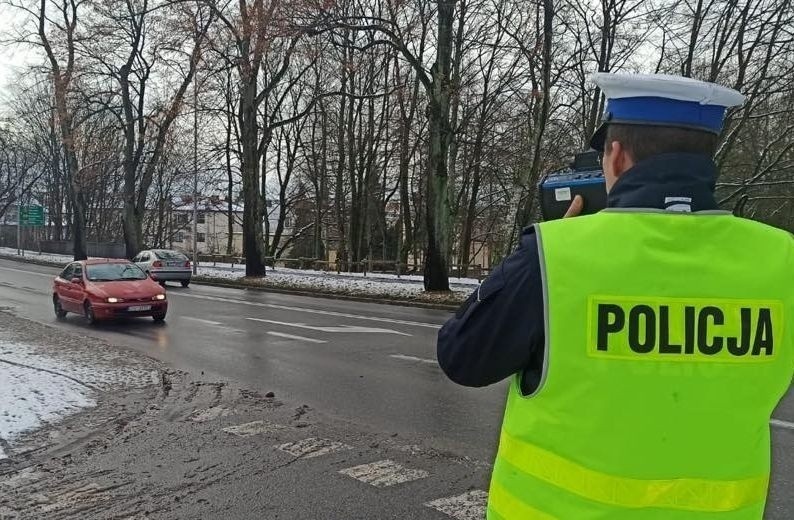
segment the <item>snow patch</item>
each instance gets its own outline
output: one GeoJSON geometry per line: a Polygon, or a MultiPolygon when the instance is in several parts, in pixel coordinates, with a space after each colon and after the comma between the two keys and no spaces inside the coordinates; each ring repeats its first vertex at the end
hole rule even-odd
{"type": "Polygon", "coordinates": [[[65,348],[60,351],[57,358],[48,355],[45,347],[19,343],[10,343],[0,339],[0,365],[3,361],[35,367],[39,371],[61,374],[61,378],[77,380],[90,390],[110,390],[123,387],[142,388],[151,385],[156,376],[156,371],[148,370],[144,371],[139,367],[126,362],[122,352],[115,352],[99,349],[92,351],[90,355],[65,348]]]}
{"type": "MultiPolygon", "coordinates": [[[[92,396],[93,392],[87,387],[63,375],[41,370],[34,367],[25,367],[8,363],[0,359],[0,394],[3,398],[0,408],[0,438],[10,443],[23,432],[35,429],[62,418],[83,408],[96,405],[92,396]]],[[[0,458],[7,457],[0,449],[0,458]]]]}
{"type": "Polygon", "coordinates": [[[83,349],[74,349],[67,345],[58,345],[54,352],[53,346],[35,345],[0,338],[0,414],[0,459],[9,457],[8,449],[21,434],[46,426],[84,408],[96,406],[97,392],[124,387],[141,388],[152,385],[152,368],[120,359],[124,354],[99,348],[87,352],[83,349]]]}
{"type": "MultiPolygon", "coordinates": [[[[24,250],[24,257],[37,260],[63,264],[64,266],[74,260],[73,257],[69,255],[64,255],[48,253],[40,253],[37,251],[24,250]]],[[[17,248],[0,247],[0,255],[13,256],[17,256],[17,248]]]]}
{"type": "MultiPolygon", "coordinates": [[[[347,294],[361,294],[373,296],[387,296],[405,298],[415,298],[420,296],[425,292],[423,282],[410,279],[380,278],[357,276],[339,275],[335,273],[313,272],[295,272],[291,270],[278,269],[274,271],[267,271],[267,276],[261,279],[269,286],[294,289],[317,290],[347,294]]],[[[214,278],[234,280],[244,278],[244,270],[228,270],[217,268],[201,268],[198,274],[214,278]]],[[[468,280],[460,283],[451,281],[450,286],[454,294],[464,297],[468,296],[477,286],[468,282],[479,283],[475,280],[468,280]]]]}

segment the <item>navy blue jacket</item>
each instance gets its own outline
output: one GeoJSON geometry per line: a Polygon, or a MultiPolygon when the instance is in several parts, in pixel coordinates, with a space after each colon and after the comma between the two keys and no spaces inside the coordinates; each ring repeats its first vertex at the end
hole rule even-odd
{"type": "MultiPolygon", "coordinates": [[[[437,353],[439,365],[450,379],[461,385],[477,387],[491,385],[521,371],[523,393],[528,394],[538,387],[542,373],[544,350],[544,316],[539,254],[533,226],[523,230],[518,248],[500,264],[438,332],[437,353]]],[[[713,161],[706,156],[691,154],[662,154],[640,162],[620,177],[609,193],[607,205],[611,207],[664,209],[680,202],[672,199],[689,198],[692,211],[712,210],[718,208],[713,195],[717,174],[713,161]]]]}

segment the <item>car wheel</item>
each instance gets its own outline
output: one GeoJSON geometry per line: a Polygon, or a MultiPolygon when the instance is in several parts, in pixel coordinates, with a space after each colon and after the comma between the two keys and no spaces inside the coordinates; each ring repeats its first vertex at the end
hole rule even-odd
{"type": "Polygon", "coordinates": [[[181,285],[183,288],[187,288],[189,286],[190,282],[190,280],[182,280],[181,283],[181,285]]]}
{"type": "Polygon", "coordinates": [[[84,316],[88,324],[95,325],[97,322],[96,316],[93,308],[90,302],[85,302],[84,307],[84,316]]]}
{"type": "Polygon", "coordinates": [[[152,318],[155,322],[160,323],[164,321],[166,316],[166,313],[162,313],[160,314],[154,314],[152,317],[152,318]]]}
{"type": "Polygon", "coordinates": [[[57,295],[53,297],[53,301],[54,311],[56,318],[60,320],[65,318],[68,312],[64,310],[59,299],[57,295]]]}

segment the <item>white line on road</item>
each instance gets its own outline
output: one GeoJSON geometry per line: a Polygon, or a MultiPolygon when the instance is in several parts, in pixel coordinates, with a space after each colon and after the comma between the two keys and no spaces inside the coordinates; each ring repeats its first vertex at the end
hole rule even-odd
{"type": "Polygon", "coordinates": [[[440,499],[426,503],[425,506],[432,508],[458,520],[478,520],[486,517],[486,507],[488,494],[484,491],[478,490],[473,490],[458,496],[440,499]]]}
{"type": "Polygon", "coordinates": [[[219,418],[228,416],[234,413],[234,411],[221,406],[215,406],[207,409],[193,411],[189,419],[194,422],[201,423],[211,421],[219,418]]]}
{"type": "Polygon", "coordinates": [[[244,334],[244,331],[228,326],[221,322],[199,318],[188,316],[180,316],[179,319],[186,320],[202,324],[212,328],[219,332],[224,333],[229,333],[244,334]]]}
{"type": "Polygon", "coordinates": [[[41,273],[19,269],[12,268],[6,267],[0,267],[0,270],[5,270],[9,271],[22,273],[27,274],[54,279],[55,275],[51,274],[41,273]]]}
{"type": "Polygon", "coordinates": [[[198,318],[187,316],[182,316],[179,318],[183,319],[197,322],[209,325],[216,326],[222,326],[224,325],[220,322],[209,320],[198,318]]]}
{"type": "Polygon", "coordinates": [[[276,424],[261,420],[260,420],[228,427],[223,429],[224,432],[241,437],[246,437],[266,433],[273,433],[285,429],[286,427],[282,425],[276,424]]]}
{"type": "Polygon", "coordinates": [[[306,313],[373,321],[403,325],[436,329],[440,329],[442,325],[430,323],[401,320],[375,316],[367,316],[314,309],[247,301],[230,298],[193,294],[180,293],[170,294],[174,296],[199,299],[251,306],[306,313]]]}
{"type": "Polygon", "coordinates": [[[246,320],[254,321],[285,326],[331,333],[375,333],[394,334],[406,336],[412,335],[390,329],[347,326],[339,326],[335,327],[327,326],[313,326],[300,323],[294,323],[247,317],[246,320]]]}
{"type": "Polygon", "coordinates": [[[772,419],[770,422],[770,425],[780,427],[786,429],[794,430],[794,423],[780,420],[776,419],[772,419]]]}
{"type": "Polygon", "coordinates": [[[331,453],[344,450],[353,450],[351,446],[338,442],[325,439],[311,438],[307,438],[299,441],[283,444],[275,447],[279,450],[293,455],[294,457],[307,459],[317,457],[331,453]]]}
{"type": "Polygon", "coordinates": [[[376,487],[385,487],[413,481],[428,477],[429,473],[427,471],[407,468],[391,460],[382,460],[375,462],[357,466],[341,470],[339,473],[353,478],[376,487]]]}
{"type": "Polygon", "coordinates": [[[410,361],[419,362],[437,365],[438,361],[435,359],[422,358],[408,355],[397,354],[393,354],[388,357],[391,357],[397,359],[405,360],[410,361]]]}
{"type": "Polygon", "coordinates": [[[319,344],[327,343],[327,341],[321,340],[300,336],[283,333],[272,331],[267,331],[267,334],[273,336],[282,338],[302,341],[319,344]]]}

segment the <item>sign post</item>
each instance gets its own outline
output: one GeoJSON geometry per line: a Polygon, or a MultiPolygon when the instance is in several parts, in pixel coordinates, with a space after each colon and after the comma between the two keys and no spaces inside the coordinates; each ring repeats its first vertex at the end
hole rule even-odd
{"type": "Polygon", "coordinates": [[[17,255],[21,255],[21,237],[22,215],[22,208],[21,203],[17,203],[17,230],[16,228],[17,235],[17,255]]]}
{"type": "Polygon", "coordinates": [[[21,245],[21,234],[22,226],[39,227],[44,226],[44,216],[43,207],[39,205],[18,205],[17,242],[18,254],[24,254],[21,245]]]}

